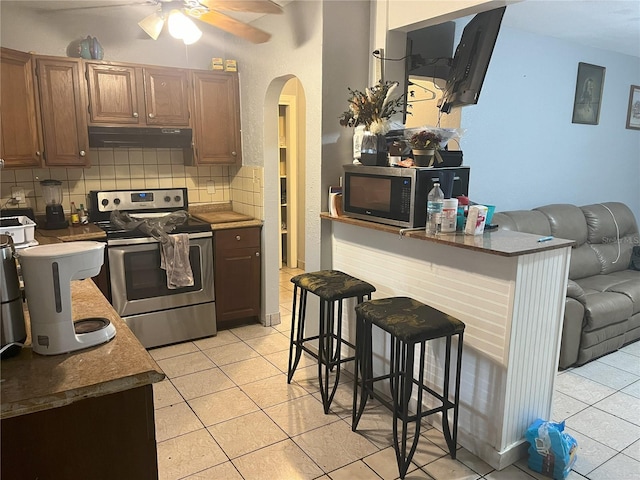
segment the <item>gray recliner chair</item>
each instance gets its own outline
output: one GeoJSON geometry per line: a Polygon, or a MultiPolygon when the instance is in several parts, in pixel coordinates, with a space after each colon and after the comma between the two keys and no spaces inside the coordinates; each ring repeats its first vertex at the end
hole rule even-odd
{"type": "Polygon", "coordinates": [[[633,246],[640,246],[640,238],[636,221],[632,212],[626,205],[616,202],[579,206],[567,204],[557,204],[540,207],[530,211],[510,211],[496,213],[491,222],[504,229],[574,240],[576,244],[571,253],[570,265],[559,366],[563,368],[581,365],[617,349],[640,338],[640,271],[632,269],[630,263],[633,246]]]}

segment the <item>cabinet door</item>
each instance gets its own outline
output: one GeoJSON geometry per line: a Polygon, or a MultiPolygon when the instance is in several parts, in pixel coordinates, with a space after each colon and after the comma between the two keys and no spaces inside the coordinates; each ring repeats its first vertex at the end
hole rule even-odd
{"type": "Polygon", "coordinates": [[[86,95],[86,89],[81,73],[81,63],[79,59],[65,59],[50,57],[38,57],[36,63],[43,131],[45,164],[49,166],[85,166],[89,165],[86,95]]]}
{"type": "Polygon", "coordinates": [[[193,72],[193,102],[192,107],[194,115],[194,155],[196,164],[241,164],[241,149],[239,99],[239,88],[237,74],[222,72],[193,72]]]}
{"type": "Polygon", "coordinates": [[[139,101],[139,73],[135,67],[86,63],[89,94],[89,122],[93,124],[103,124],[107,123],[137,125],[144,122],[145,113],[140,111],[142,105],[139,101]]]}
{"type": "Polygon", "coordinates": [[[144,83],[146,114],[146,123],[152,125],[189,126],[188,78],[186,70],[176,69],[144,68],[144,83]]]}
{"type": "Polygon", "coordinates": [[[219,327],[224,327],[226,322],[238,319],[256,317],[260,316],[261,282],[260,234],[260,228],[246,228],[221,231],[214,233],[215,251],[215,270],[214,281],[216,292],[216,317],[219,327]]]}
{"type": "Polygon", "coordinates": [[[33,71],[33,60],[30,54],[3,48],[0,51],[0,96],[0,131],[1,135],[0,150],[0,158],[4,160],[4,167],[40,167],[42,149],[40,132],[39,115],[33,71]]]}

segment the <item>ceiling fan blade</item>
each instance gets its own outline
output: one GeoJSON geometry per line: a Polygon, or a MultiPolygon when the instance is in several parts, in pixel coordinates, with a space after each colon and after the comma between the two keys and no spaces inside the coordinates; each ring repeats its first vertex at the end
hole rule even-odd
{"type": "Polygon", "coordinates": [[[248,12],[268,14],[282,14],[282,7],[276,3],[270,0],[199,0],[200,3],[210,9],[219,10],[244,12],[248,12]]]}
{"type": "Polygon", "coordinates": [[[199,16],[191,15],[195,18],[227,32],[256,44],[266,42],[270,39],[271,34],[252,26],[215,11],[210,11],[199,16]]]}
{"type": "Polygon", "coordinates": [[[124,1],[121,3],[115,3],[99,5],[89,5],[73,7],[44,9],[44,11],[56,12],[69,11],[87,10],[94,9],[101,9],[119,7],[144,6],[155,6],[159,5],[160,1],[158,0],[133,0],[129,1],[124,1]]]}

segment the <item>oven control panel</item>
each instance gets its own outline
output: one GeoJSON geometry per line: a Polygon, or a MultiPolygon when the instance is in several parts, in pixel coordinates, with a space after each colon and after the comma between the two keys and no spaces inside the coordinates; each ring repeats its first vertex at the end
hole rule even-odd
{"type": "Polygon", "coordinates": [[[124,190],[93,192],[97,201],[97,208],[99,212],[110,212],[116,210],[123,211],[156,210],[160,211],[186,209],[187,207],[186,189],[180,188],[174,188],[171,189],[124,190]]]}

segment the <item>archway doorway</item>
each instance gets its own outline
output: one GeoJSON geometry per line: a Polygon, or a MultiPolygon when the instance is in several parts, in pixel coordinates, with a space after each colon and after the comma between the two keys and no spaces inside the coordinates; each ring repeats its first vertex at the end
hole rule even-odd
{"type": "Polygon", "coordinates": [[[278,180],[279,208],[278,215],[279,237],[279,309],[283,324],[288,325],[291,311],[293,287],[290,281],[291,277],[303,272],[305,267],[305,160],[306,120],[304,91],[300,82],[296,77],[292,77],[284,85],[280,94],[277,113],[278,127],[278,180]]]}

